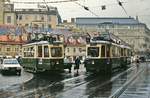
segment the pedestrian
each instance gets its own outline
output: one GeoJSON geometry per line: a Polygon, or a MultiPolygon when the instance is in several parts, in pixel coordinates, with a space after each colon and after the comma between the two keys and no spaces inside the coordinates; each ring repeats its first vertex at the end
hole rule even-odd
{"type": "Polygon", "coordinates": [[[139,57],[137,55],[136,62],[136,67],[139,68],[139,57]]]}
{"type": "Polygon", "coordinates": [[[68,65],[69,73],[71,73],[72,61],[70,57],[66,58],[68,59],[68,65]]]}
{"type": "Polygon", "coordinates": [[[69,69],[69,73],[71,73],[71,69],[72,65],[71,58],[70,57],[66,57],[64,60],[64,62],[65,68],[69,69]]]}
{"type": "Polygon", "coordinates": [[[81,63],[80,59],[79,58],[78,56],[75,60],[75,68],[77,71],[78,74],[79,66],[81,63]]]}

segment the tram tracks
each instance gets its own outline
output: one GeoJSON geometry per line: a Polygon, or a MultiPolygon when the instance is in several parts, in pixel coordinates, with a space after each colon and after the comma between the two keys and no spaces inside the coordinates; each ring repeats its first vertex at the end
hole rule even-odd
{"type": "Polygon", "coordinates": [[[110,96],[108,97],[111,98],[118,98],[127,88],[130,84],[134,82],[134,81],[139,75],[145,71],[145,67],[140,68],[139,70],[137,70],[136,74],[133,75],[132,78],[131,78],[120,87],[110,96]]]}
{"type": "MultiPolygon", "coordinates": [[[[90,96],[94,93],[90,93],[94,91],[92,90],[96,90],[101,88],[112,82],[116,80],[123,75],[128,72],[132,72],[135,68],[136,67],[131,67],[133,68],[130,68],[127,70],[113,77],[109,80],[103,81],[104,82],[99,85],[95,87],[89,89],[91,90],[87,90],[90,91],[86,93],[88,93],[88,96],[90,96]]],[[[71,88],[63,90],[61,93],[59,93],[58,97],[56,95],[52,96],[53,95],[47,95],[47,97],[46,98],[60,98],[59,95],[60,97],[62,92],[62,94],[65,93],[67,91],[80,86],[85,84],[86,85],[90,83],[95,81],[96,79],[82,83],[79,85],[77,85],[71,88]]],[[[81,95],[79,98],[81,98],[85,96],[84,93],[82,97],[81,95]]],[[[65,98],[65,97],[64,96],[64,98],[65,98]]],[[[114,98],[114,97],[113,96],[113,98],[114,98]]],[[[78,97],[77,97],[77,98],[78,98],[78,97]]]]}
{"type": "MultiPolygon", "coordinates": [[[[31,95],[36,93],[34,92],[38,92],[43,91],[49,89],[53,89],[51,88],[56,87],[60,85],[61,84],[68,84],[72,82],[72,83],[75,82],[73,83],[78,82],[75,80],[82,80],[88,77],[90,74],[84,74],[86,75],[81,75],[74,77],[66,79],[59,81],[53,82],[50,84],[43,87],[33,88],[34,89],[27,90],[20,92],[13,96],[13,97],[14,98],[14,97],[17,98],[18,97],[19,98],[21,96],[25,97],[26,96],[31,95]]],[[[76,86],[81,85],[85,82],[82,81],[79,81],[79,83],[75,83],[77,84],[70,88],[72,88],[76,86]]],[[[66,85],[65,85],[66,90],[70,87],[66,85]]],[[[12,98],[12,97],[8,97],[11,98],[12,98]]]]}
{"type": "MultiPolygon", "coordinates": [[[[96,79],[97,78],[87,81],[83,81],[73,86],[71,86],[62,90],[61,92],[58,92],[54,94],[48,94],[44,96],[47,98],[57,98],[58,95],[58,97],[59,98],[59,96],[62,96],[60,95],[68,91],[83,85],[91,84],[90,83],[95,81],[96,79]]],[[[97,89],[102,87],[115,80],[121,76],[122,75],[126,73],[127,72],[132,71],[133,68],[131,68],[119,74],[114,77],[113,76],[110,80],[102,81],[104,82],[99,85],[93,88],[92,87],[90,91],[89,89],[89,92],[93,91],[93,89],[97,89]]],[[[80,97],[82,98],[81,95],[80,97]]],[[[66,81],[65,80],[65,82],[66,82],[66,81]]],[[[83,96],[84,98],[84,95],[83,96]]]]}
{"type": "MultiPolygon", "coordinates": [[[[19,92],[20,93],[15,93],[13,94],[14,96],[8,98],[18,98],[22,97],[27,98],[30,96],[32,97],[36,95],[42,94],[43,92],[45,93],[44,96],[45,98],[49,97],[47,98],[57,98],[56,96],[66,92],[67,91],[71,90],[82,85],[85,85],[90,84],[90,83],[95,81],[96,79],[97,78],[87,79],[88,78],[92,75],[90,74],[85,74],[81,75],[78,75],[80,76],[68,78],[60,81],[55,81],[51,83],[50,84],[43,87],[40,87],[27,90],[19,92]],[[55,88],[60,87],[60,89],[62,85],[62,89],[57,91],[54,90],[53,92],[53,88],[55,88]]],[[[90,95],[92,95],[92,92],[91,94],[90,92],[94,91],[93,90],[93,89],[97,89],[102,87],[108,84],[113,81],[114,81],[122,75],[126,73],[126,72],[130,73],[129,72],[135,69],[135,67],[132,67],[127,70],[110,78],[110,80],[102,81],[104,82],[99,85],[90,89],[89,92],[89,96],[90,95]]]]}

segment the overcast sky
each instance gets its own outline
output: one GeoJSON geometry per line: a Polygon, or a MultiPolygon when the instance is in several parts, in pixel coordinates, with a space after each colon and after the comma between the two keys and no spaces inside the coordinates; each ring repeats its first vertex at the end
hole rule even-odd
{"type": "MultiPolygon", "coordinates": [[[[78,3],[85,6],[89,7],[89,8],[91,12],[87,11],[81,6],[73,2],[65,3],[53,3],[49,4],[49,5],[57,7],[60,14],[63,20],[65,19],[70,20],[70,18],[83,17],[129,17],[127,16],[135,17],[137,15],[139,16],[139,20],[142,22],[147,24],[150,29],[150,5],[150,0],[121,0],[119,1],[124,2],[123,5],[127,13],[127,15],[124,11],[117,3],[117,0],[79,0],[78,3]],[[106,10],[102,10],[101,7],[102,5],[106,5],[106,10]],[[99,16],[96,16],[97,14],[99,16]],[[94,14],[92,14],[93,12],[94,14]],[[95,13],[96,15],[94,15],[95,13]]],[[[37,5],[35,4],[15,4],[15,8],[21,8],[19,7],[30,8],[37,7],[37,5]]],[[[39,1],[43,2],[42,1],[44,0],[12,0],[11,1],[23,2],[23,1],[27,2],[36,1],[34,2],[39,1]]],[[[45,0],[46,1],[62,1],[60,0],[45,0]]]]}

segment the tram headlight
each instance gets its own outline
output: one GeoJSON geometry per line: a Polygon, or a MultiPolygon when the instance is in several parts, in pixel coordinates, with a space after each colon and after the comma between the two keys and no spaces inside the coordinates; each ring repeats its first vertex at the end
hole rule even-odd
{"type": "Polygon", "coordinates": [[[94,60],[93,62],[92,60],[92,64],[95,64],[94,60]]]}
{"type": "Polygon", "coordinates": [[[59,64],[59,61],[57,61],[56,64],[59,64]]]}

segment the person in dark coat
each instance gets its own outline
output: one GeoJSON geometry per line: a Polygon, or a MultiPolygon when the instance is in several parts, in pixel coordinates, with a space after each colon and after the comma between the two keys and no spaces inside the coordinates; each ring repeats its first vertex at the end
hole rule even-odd
{"type": "Polygon", "coordinates": [[[81,63],[80,59],[77,57],[75,61],[75,69],[77,69],[77,72],[78,74],[79,66],[81,63]]]}
{"type": "Polygon", "coordinates": [[[137,55],[136,62],[136,67],[139,68],[139,57],[137,55]]]}

